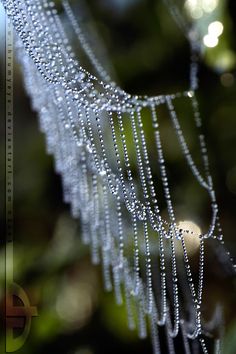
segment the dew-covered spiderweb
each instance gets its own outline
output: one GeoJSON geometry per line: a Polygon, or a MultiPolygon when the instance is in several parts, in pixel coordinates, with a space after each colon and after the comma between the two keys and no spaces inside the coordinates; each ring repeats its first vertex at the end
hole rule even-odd
{"type": "MultiPolygon", "coordinates": [[[[213,338],[216,353],[220,350],[220,336],[212,331],[202,315],[202,296],[204,288],[205,241],[211,237],[216,247],[225,247],[219,217],[219,210],[211,176],[196,92],[198,85],[198,65],[200,46],[198,34],[182,14],[174,0],[165,0],[165,5],[189,42],[190,52],[190,84],[186,91],[152,97],[130,95],[121,89],[110,77],[106,65],[97,58],[96,43],[91,44],[87,37],[86,27],[81,19],[84,8],[79,0],[77,13],[68,0],[58,2],[42,0],[2,0],[7,13],[13,24],[17,37],[18,57],[22,66],[26,89],[39,116],[41,129],[45,133],[48,152],[54,155],[56,171],[62,175],[65,202],[70,203],[72,216],[81,220],[83,242],[90,246],[92,263],[102,263],[104,286],[107,291],[114,291],[116,302],[126,306],[129,329],[137,328],[141,339],[150,333],[154,353],[175,353],[177,338],[183,353],[209,353],[208,337],[213,338]],[[183,160],[180,168],[186,167],[186,173],[190,174],[197,192],[204,193],[209,206],[208,228],[201,229],[187,220],[176,207],[175,183],[182,186],[178,178],[178,172],[170,168],[166,155],[168,149],[179,149],[183,160]],[[197,154],[193,153],[181,119],[181,109],[188,109],[189,121],[192,126],[193,137],[198,145],[197,154]],[[198,270],[193,273],[191,261],[193,251],[198,260],[198,270]],[[166,123],[172,134],[166,139],[163,127],[166,123]],[[79,48],[80,56],[75,49],[79,48]],[[162,340],[160,344],[160,330],[162,340]]],[[[225,250],[224,257],[232,262],[230,254],[225,250]]],[[[187,210],[195,205],[190,205],[182,210],[187,210]]],[[[179,194],[183,196],[187,192],[183,190],[179,194]]]]}

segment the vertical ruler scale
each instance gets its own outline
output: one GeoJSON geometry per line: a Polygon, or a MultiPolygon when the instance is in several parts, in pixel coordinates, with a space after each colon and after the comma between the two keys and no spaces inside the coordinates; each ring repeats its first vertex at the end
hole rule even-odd
{"type": "Polygon", "coordinates": [[[13,31],[12,26],[8,18],[6,17],[6,49],[5,56],[6,60],[5,67],[6,65],[5,80],[5,109],[6,115],[5,119],[6,123],[6,238],[7,236],[6,245],[6,289],[11,282],[12,284],[13,264],[13,187],[14,189],[13,182],[13,31]]]}
{"type": "Polygon", "coordinates": [[[12,343],[9,336],[9,327],[11,326],[9,318],[9,305],[11,302],[12,298],[13,272],[13,195],[14,191],[13,168],[13,142],[14,138],[13,125],[13,53],[13,29],[10,21],[7,16],[5,19],[5,33],[6,37],[5,56],[5,69],[6,67],[5,76],[5,127],[6,145],[5,149],[6,153],[6,159],[5,163],[6,173],[6,194],[5,198],[6,202],[6,270],[6,352],[13,352],[12,343]]]}
{"type": "Polygon", "coordinates": [[[6,68],[5,75],[5,114],[6,150],[6,298],[6,353],[15,352],[19,350],[25,343],[29,335],[31,326],[31,320],[33,316],[37,316],[37,308],[30,305],[30,302],[26,293],[14,280],[14,256],[13,247],[14,225],[13,217],[14,215],[13,196],[14,192],[14,161],[13,157],[14,149],[13,150],[14,134],[13,128],[14,120],[14,57],[13,34],[13,28],[10,20],[6,16],[6,36],[5,59],[5,64],[6,68]],[[13,300],[16,297],[21,300],[22,306],[16,306],[13,300]],[[22,329],[21,334],[17,336],[15,334],[15,329],[20,329],[22,329]]]}

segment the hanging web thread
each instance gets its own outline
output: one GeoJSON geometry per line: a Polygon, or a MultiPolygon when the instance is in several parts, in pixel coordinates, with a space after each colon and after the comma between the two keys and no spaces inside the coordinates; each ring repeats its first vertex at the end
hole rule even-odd
{"type": "MultiPolygon", "coordinates": [[[[195,91],[198,85],[197,66],[199,44],[196,34],[184,19],[173,1],[166,0],[167,5],[177,23],[189,41],[191,50],[190,89],[183,92],[152,97],[130,95],[114,83],[96,56],[87,39],[80,18],[75,15],[69,2],[63,0],[60,16],[54,1],[38,0],[1,0],[18,36],[17,46],[20,60],[23,70],[26,89],[31,98],[33,107],[39,114],[41,128],[46,137],[48,152],[54,155],[56,171],[61,174],[65,201],[70,203],[72,215],[80,220],[82,227],[82,240],[90,246],[92,263],[102,265],[105,289],[110,292],[113,288],[117,304],[126,304],[129,329],[137,328],[141,338],[146,337],[149,325],[154,354],[162,353],[158,328],[164,328],[166,353],[175,354],[175,337],[181,337],[184,353],[198,352],[201,346],[203,353],[208,353],[205,337],[212,334],[206,330],[201,314],[204,283],[204,243],[206,238],[211,238],[224,245],[222,230],[219,221],[219,212],[209,168],[205,139],[201,131],[201,120],[195,91]],[[178,224],[172,190],[169,180],[158,113],[159,107],[165,107],[187,166],[193,177],[208,195],[212,213],[208,230],[203,234],[196,234],[190,230],[181,229],[178,224]],[[181,99],[189,102],[197,131],[202,164],[201,173],[192,155],[183,132],[176,108],[176,102],[181,99]],[[199,257],[198,278],[195,282],[185,241],[185,234],[199,239],[199,257]],[[66,16],[80,46],[93,68],[96,75],[90,73],[82,66],[71,45],[65,22],[66,16]],[[155,157],[151,151],[144,126],[144,112],[148,112],[155,145],[155,157]],[[164,196],[167,214],[164,218],[159,196],[162,192],[164,196]],[[154,165],[158,167],[160,177],[156,183],[154,165]],[[188,301],[183,301],[187,287],[189,292],[188,301]],[[131,137],[134,148],[132,154],[129,146],[131,137]],[[156,251],[152,252],[153,243],[156,251]]],[[[232,261],[228,252],[227,257],[232,261]]]]}

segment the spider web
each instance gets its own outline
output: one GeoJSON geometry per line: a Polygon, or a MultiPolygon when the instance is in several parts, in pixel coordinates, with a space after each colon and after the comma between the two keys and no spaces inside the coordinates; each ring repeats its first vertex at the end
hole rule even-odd
{"type": "MultiPolygon", "coordinates": [[[[65,202],[70,203],[72,215],[81,221],[83,243],[90,245],[92,262],[102,264],[105,290],[113,290],[118,304],[126,303],[128,323],[131,330],[137,326],[140,338],[146,337],[150,327],[154,354],[160,353],[163,346],[171,354],[175,353],[175,338],[182,337],[183,353],[198,352],[209,353],[205,338],[212,335],[202,316],[202,297],[204,282],[205,239],[212,238],[219,244],[224,244],[219,218],[219,210],[210,173],[206,146],[196,94],[198,84],[197,73],[200,44],[195,31],[184,19],[173,1],[165,1],[173,17],[189,41],[191,53],[190,78],[190,88],[186,91],[151,97],[130,95],[114,83],[96,56],[86,36],[80,15],[75,15],[68,1],[62,0],[60,10],[53,1],[39,0],[2,1],[18,35],[17,48],[24,75],[26,90],[31,98],[33,107],[39,114],[41,128],[46,137],[48,153],[54,154],[56,171],[62,175],[65,202]],[[200,188],[208,197],[211,213],[208,229],[202,233],[181,223],[177,213],[166,158],[160,118],[164,110],[188,170],[200,188]],[[200,157],[196,163],[183,128],[177,107],[179,100],[187,105],[194,124],[200,157]],[[65,21],[66,16],[82,52],[95,74],[86,70],[74,51],[65,21]],[[189,238],[194,241],[194,248],[198,255],[198,277],[192,269],[191,256],[188,246],[189,238]],[[160,343],[158,331],[164,329],[165,344],[160,343]]],[[[226,256],[232,261],[230,254],[226,251],[226,256]]],[[[216,349],[220,341],[216,337],[216,349]]]]}

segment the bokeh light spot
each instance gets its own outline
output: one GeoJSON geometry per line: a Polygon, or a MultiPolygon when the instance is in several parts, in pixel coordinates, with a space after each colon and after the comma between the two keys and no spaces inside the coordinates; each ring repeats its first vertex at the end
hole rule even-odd
{"type": "Polygon", "coordinates": [[[206,47],[212,48],[217,46],[219,41],[217,36],[211,35],[212,34],[208,34],[203,37],[203,42],[206,47]]]}
{"type": "MultiPolygon", "coordinates": [[[[200,244],[200,239],[199,237],[202,233],[200,227],[194,222],[190,220],[183,220],[185,221],[181,221],[176,225],[179,229],[183,230],[183,235],[185,243],[188,253],[189,256],[193,255],[199,248],[200,244]]],[[[177,254],[182,255],[182,251],[183,253],[181,242],[178,243],[176,248],[177,254]]]]}
{"type": "Polygon", "coordinates": [[[208,31],[209,35],[216,36],[214,37],[219,37],[223,32],[224,27],[222,23],[219,21],[215,21],[211,23],[210,23],[208,27],[208,31]]]}
{"type": "Polygon", "coordinates": [[[225,73],[221,75],[220,78],[221,84],[225,87],[230,87],[234,85],[234,81],[235,81],[233,74],[229,73],[225,73]]]}

